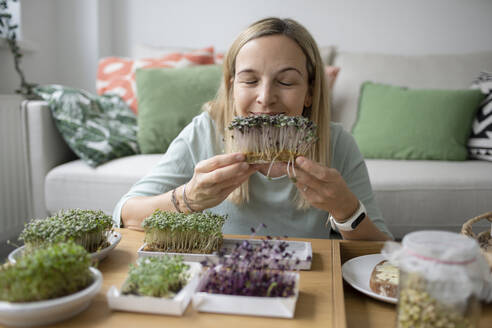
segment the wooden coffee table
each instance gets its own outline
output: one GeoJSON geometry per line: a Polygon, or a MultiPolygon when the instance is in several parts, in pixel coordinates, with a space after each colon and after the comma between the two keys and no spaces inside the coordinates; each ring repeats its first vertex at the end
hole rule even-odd
{"type": "MultiPolygon", "coordinates": [[[[53,327],[112,327],[116,328],[133,327],[149,328],[156,327],[208,327],[212,328],[225,327],[230,328],[253,327],[269,328],[312,327],[334,328],[357,327],[395,327],[395,305],[378,301],[358,292],[343,282],[341,274],[341,264],[352,257],[379,252],[383,243],[346,241],[319,239],[292,239],[312,242],[313,256],[312,269],[308,271],[301,271],[300,290],[294,319],[285,319],[205,313],[196,312],[190,304],[183,316],[179,317],[127,312],[110,311],[106,299],[106,293],[112,284],[119,288],[124,281],[130,264],[136,262],[138,249],[143,243],[144,233],[125,229],[116,229],[122,233],[122,242],[98,265],[104,278],[102,289],[92,302],[89,308],[72,319],[59,323],[53,327]]],[[[492,303],[483,307],[480,327],[492,327],[492,303]]],[[[227,237],[245,238],[245,236],[228,235],[227,237]]]]}

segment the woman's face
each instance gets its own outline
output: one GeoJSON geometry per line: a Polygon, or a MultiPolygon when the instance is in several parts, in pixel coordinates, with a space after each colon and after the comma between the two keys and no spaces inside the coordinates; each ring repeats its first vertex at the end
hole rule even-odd
{"type": "Polygon", "coordinates": [[[235,73],[233,84],[233,95],[236,106],[237,115],[244,116],[255,114],[283,114],[291,116],[297,116],[302,114],[303,108],[311,106],[311,95],[308,83],[308,74],[306,66],[306,57],[296,42],[283,35],[275,35],[257,38],[246,43],[240,50],[236,58],[235,73]]]}

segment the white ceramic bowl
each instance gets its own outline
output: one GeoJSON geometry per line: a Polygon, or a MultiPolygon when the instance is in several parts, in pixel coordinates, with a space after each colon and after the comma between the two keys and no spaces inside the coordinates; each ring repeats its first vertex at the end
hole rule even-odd
{"type": "MultiPolygon", "coordinates": [[[[92,259],[95,260],[100,261],[105,258],[112,249],[114,249],[121,239],[121,233],[114,231],[108,236],[108,242],[111,244],[98,252],[90,253],[92,259]]],[[[16,259],[22,256],[25,246],[21,246],[12,251],[8,256],[9,262],[13,264],[16,263],[16,259]]]]}
{"type": "Polygon", "coordinates": [[[74,316],[85,310],[89,306],[92,299],[99,291],[102,285],[102,275],[100,271],[92,267],[90,269],[95,281],[86,288],[76,293],[63,297],[42,301],[21,303],[17,303],[0,301],[0,323],[8,326],[25,327],[29,327],[56,323],[74,316]]]}

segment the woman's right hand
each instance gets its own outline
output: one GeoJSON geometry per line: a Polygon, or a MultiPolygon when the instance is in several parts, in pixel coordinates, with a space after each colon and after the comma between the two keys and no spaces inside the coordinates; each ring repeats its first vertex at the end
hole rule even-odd
{"type": "Polygon", "coordinates": [[[245,162],[245,155],[241,153],[218,155],[202,161],[196,165],[192,179],[186,185],[186,194],[188,202],[191,208],[196,211],[201,211],[215,206],[219,204],[228,197],[229,194],[247,180],[258,169],[251,165],[245,162]]]}

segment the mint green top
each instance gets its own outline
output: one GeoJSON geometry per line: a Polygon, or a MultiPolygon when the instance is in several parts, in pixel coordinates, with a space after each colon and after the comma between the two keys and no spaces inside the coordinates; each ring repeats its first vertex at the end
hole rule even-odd
{"type": "MultiPolygon", "coordinates": [[[[328,216],[328,212],[312,207],[306,210],[298,210],[293,199],[297,189],[287,176],[270,179],[257,172],[250,177],[250,202],[242,205],[236,205],[226,200],[217,206],[207,210],[217,214],[228,215],[223,232],[233,234],[251,234],[251,228],[263,223],[267,225],[267,229],[262,229],[258,234],[264,235],[315,238],[330,238],[330,226],[325,226],[328,216]]],[[[136,196],[151,196],[161,194],[186,183],[192,178],[195,166],[199,162],[224,152],[222,137],[216,130],[214,123],[208,113],[202,113],[194,118],[192,122],[182,130],[155,167],[123,196],[114,209],[113,220],[116,226],[120,226],[122,205],[129,199],[136,196]]],[[[345,131],[340,124],[331,123],[331,149],[332,167],[339,171],[350,189],[365,206],[370,218],[379,229],[391,236],[389,231],[375,202],[365,162],[351,134],[345,131]]]]}

